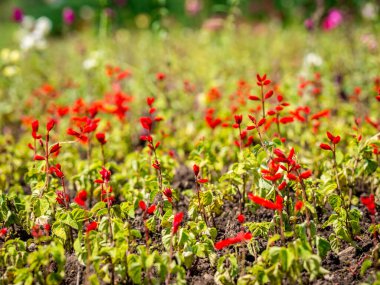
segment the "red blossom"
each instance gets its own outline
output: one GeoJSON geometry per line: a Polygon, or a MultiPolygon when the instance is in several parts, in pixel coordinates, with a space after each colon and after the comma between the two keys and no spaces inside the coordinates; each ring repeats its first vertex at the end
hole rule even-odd
{"type": "Polygon", "coordinates": [[[76,203],[80,206],[84,207],[87,199],[87,192],[84,190],[80,190],[82,191],[79,191],[74,199],[75,204],[76,203]]]}
{"type": "Polygon", "coordinates": [[[365,206],[371,215],[375,215],[376,211],[375,197],[372,193],[371,195],[367,197],[363,196],[360,199],[361,203],[365,206]]]}
{"type": "Polygon", "coordinates": [[[174,217],[173,221],[173,225],[172,230],[174,235],[177,232],[180,225],[183,219],[184,215],[184,213],[182,212],[177,213],[174,217]]]}
{"type": "Polygon", "coordinates": [[[249,232],[243,233],[245,232],[239,232],[235,237],[224,239],[226,240],[222,240],[214,244],[215,248],[215,249],[220,250],[231,245],[239,243],[244,241],[248,241],[252,239],[252,234],[249,232]]]}
{"type": "Polygon", "coordinates": [[[238,222],[242,224],[243,223],[245,222],[245,216],[243,214],[239,214],[237,217],[238,222]]]}
{"type": "Polygon", "coordinates": [[[299,177],[303,179],[307,179],[307,178],[311,177],[312,173],[312,172],[311,170],[307,170],[307,171],[302,172],[299,177]]]}
{"type": "Polygon", "coordinates": [[[142,211],[146,211],[147,207],[146,208],[146,203],[145,202],[141,200],[140,202],[139,200],[139,207],[142,211]]]}
{"type": "Polygon", "coordinates": [[[107,140],[106,141],[105,134],[103,133],[97,133],[96,136],[96,138],[101,145],[102,145],[106,144],[107,140]]]}
{"type": "Polygon", "coordinates": [[[88,233],[97,229],[98,227],[98,223],[96,221],[92,221],[94,222],[90,222],[87,226],[86,229],[86,233],[88,233]]]}
{"type": "Polygon", "coordinates": [[[169,202],[172,202],[172,198],[173,194],[171,189],[170,188],[166,188],[163,192],[163,193],[167,198],[169,202]]]}
{"type": "Polygon", "coordinates": [[[142,126],[142,127],[150,132],[151,132],[152,127],[152,123],[153,123],[151,118],[147,117],[142,117],[140,118],[140,122],[142,126]]]}
{"type": "Polygon", "coordinates": [[[56,193],[57,195],[56,200],[58,203],[59,204],[63,206],[66,206],[70,200],[69,195],[65,194],[63,191],[57,191],[56,193]]]}
{"type": "Polygon", "coordinates": [[[196,177],[199,175],[200,167],[198,165],[194,164],[193,167],[193,171],[196,177]]]}
{"type": "Polygon", "coordinates": [[[1,228],[0,231],[0,238],[4,238],[6,235],[8,231],[9,230],[5,227],[3,228],[1,228]]]}
{"type": "Polygon", "coordinates": [[[56,123],[57,122],[53,119],[50,119],[47,124],[46,126],[47,132],[50,132],[54,127],[56,123]]]}
{"type": "Polygon", "coordinates": [[[283,206],[282,204],[283,200],[283,199],[281,196],[277,195],[276,197],[276,201],[274,202],[271,201],[258,196],[253,195],[252,193],[248,193],[248,198],[253,202],[266,208],[274,210],[278,210],[281,211],[283,206]]]}
{"type": "Polygon", "coordinates": [[[326,150],[330,150],[331,152],[332,149],[330,145],[323,143],[321,143],[320,146],[321,149],[326,150]]]}
{"type": "Polygon", "coordinates": [[[296,212],[300,211],[303,207],[304,203],[303,202],[299,200],[299,202],[298,200],[295,204],[295,210],[296,212]]]}

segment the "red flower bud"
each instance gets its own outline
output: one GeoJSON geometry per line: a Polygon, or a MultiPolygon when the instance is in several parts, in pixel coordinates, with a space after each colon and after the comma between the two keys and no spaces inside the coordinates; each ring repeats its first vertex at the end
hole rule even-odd
{"type": "Polygon", "coordinates": [[[331,152],[332,149],[328,144],[322,143],[320,144],[320,148],[326,150],[330,150],[331,152]]]}
{"type": "Polygon", "coordinates": [[[193,167],[193,171],[196,177],[198,176],[200,169],[198,165],[194,164],[193,167]]]}
{"type": "Polygon", "coordinates": [[[101,145],[102,145],[106,144],[107,140],[106,141],[105,134],[103,133],[97,133],[96,136],[96,138],[101,145]]]}
{"type": "Polygon", "coordinates": [[[47,124],[46,126],[47,132],[50,132],[54,127],[56,123],[57,122],[53,119],[50,119],[47,124]]]}

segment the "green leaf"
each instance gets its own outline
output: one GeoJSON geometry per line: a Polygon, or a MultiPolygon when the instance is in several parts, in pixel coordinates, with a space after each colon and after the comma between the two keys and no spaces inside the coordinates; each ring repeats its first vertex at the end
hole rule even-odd
{"type": "Polygon", "coordinates": [[[208,191],[204,191],[202,194],[202,204],[205,206],[211,205],[212,204],[213,196],[211,191],[209,189],[208,191]]]}
{"type": "Polygon", "coordinates": [[[366,159],[364,164],[364,168],[367,175],[369,175],[375,172],[378,166],[378,163],[372,160],[366,159]]]}
{"type": "Polygon", "coordinates": [[[328,252],[331,248],[329,241],[321,237],[317,236],[316,237],[316,243],[317,251],[318,255],[322,258],[326,256],[328,252]]]}
{"type": "Polygon", "coordinates": [[[328,199],[329,203],[333,209],[341,207],[342,203],[342,200],[338,195],[334,194],[330,196],[329,197],[328,199]]]}
{"type": "Polygon", "coordinates": [[[39,216],[45,215],[49,208],[49,204],[48,200],[44,197],[42,197],[42,198],[34,200],[33,209],[34,207],[34,212],[36,216],[37,217],[41,217],[39,216]]]}
{"type": "Polygon", "coordinates": [[[141,284],[142,278],[142,267],[139,261],[139,259],[137,255],[133,254],[129,254],[127,258],[128,264],[128,274],[131,279],[132,279],[133,283],[137,284],[141,284]]]}
{"type": "Polygon", "coordinates": [[[63,223],[70,226],[71,227],[77,230],[78,230],[79,227],[78,226],[77,222],[71,217],[71,213],[69,213],[64,215],[63,214],[61,221],[63,223]]]}
{"type": "Polygon", "coordinates": [[[362,264],[360,271],[360,275],[363,277],[368,269],[369,269],[372,265],[373,264],[371,259],[367,258],[367,260],[366,258],[362,264]]]}

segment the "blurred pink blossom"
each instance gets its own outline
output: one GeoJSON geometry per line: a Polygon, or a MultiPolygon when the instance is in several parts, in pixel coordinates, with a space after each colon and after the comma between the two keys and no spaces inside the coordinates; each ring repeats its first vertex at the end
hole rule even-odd
{"type": "Polygon", "coordinates": [[[24,15],[23,10],[21,8],[17,7],[13,9],[12,17],[13,21],[18,22],[18,23],[22,22],[24,15]]]}
{"type": "Polygon", "coordinates": [[[337,27],[341,24],[343,20],[343,16],[341,11],[337,9],[333,9],[331,10],[330,10],[327,16],[324,20],[322,24],[323,29],[328,31],[329,30],[335,29],[337,27]]]}
{"type": "Polygon", "coordinates": [[[75,13],[73,9],[68,7],[69,8],[64,8],[62,16],[63,18],[64,23],[68,25],[72,25],[74,23],[75,19],[75,13]]]}

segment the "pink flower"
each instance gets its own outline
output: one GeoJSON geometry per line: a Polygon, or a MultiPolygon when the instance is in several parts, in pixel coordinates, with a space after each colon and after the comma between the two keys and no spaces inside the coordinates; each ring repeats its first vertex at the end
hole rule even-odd
{"type": "Polygon", "coordinates": [[[322,24],[323,29],[327,31],[334,29],[339,26],[342,22],[343,20],[343,16],[341,11],[337,9],[334,9],[330,10],[327,16],[324,20],[322,24]]]}
{"type": "Polygon", "coordinates": [[[24,13],[22,9],[18,7],[17,7],[13,9],[12,18],[14,22],[21,23],[24,17],[24,13]]]}
{"type": "Polygon", "coordinates": [[[74,23],[75,19],[75,13],[73,9],[68,7],[66,9],[65,7],[62,13],[62,16],[64,23],[68,25],[72,25],[74,23]]]}

